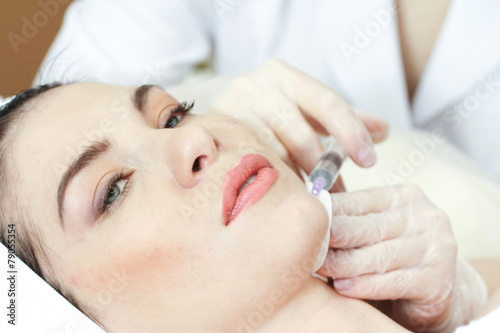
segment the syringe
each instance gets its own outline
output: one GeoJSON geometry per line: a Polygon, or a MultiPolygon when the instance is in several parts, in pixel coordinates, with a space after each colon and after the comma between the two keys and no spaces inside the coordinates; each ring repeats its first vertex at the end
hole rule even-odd
{"type": "Polygon", "coordinates": [[[335,182],[339,174],[339,170],[347,154],[347,152],[343,146],[335,139],[331,138],[329,143],[327,146],[323,155],[317,163],[309,178],[313,185],[311,192],[313,195],[318,196],[322,189],[330,190],[335,182]]]}

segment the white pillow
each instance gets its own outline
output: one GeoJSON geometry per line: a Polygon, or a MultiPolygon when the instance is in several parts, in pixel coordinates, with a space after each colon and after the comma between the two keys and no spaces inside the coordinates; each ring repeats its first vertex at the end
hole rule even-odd
{"type": "Polygon", "coordinates": [[[0,332],[26,332],[49,333],[102,333],[104,331],[73,306],[29,268],[20,260],[16,258],[16,262],[15,313],[15,326],[8,323],[11,319],[6,315],[11,312],[6,308],[11,302],[7,292],[10,288],[10,282],[6,279],[12,274],[6,273],[11,270],[8,267],[7,248],[2,244],[0,244],[0,264],[2,275],[0,279],[0,302],[2,311],[0,314],[0,332]]]}

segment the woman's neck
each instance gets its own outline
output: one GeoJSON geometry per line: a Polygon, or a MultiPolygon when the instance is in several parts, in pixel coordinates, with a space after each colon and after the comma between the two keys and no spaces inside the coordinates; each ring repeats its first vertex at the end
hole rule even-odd
{"type": "Polygon", "coordinates": [[[258,328],[247,330],[248,332],[267,333],[288,332],[286,333],[329,332],[339,331],[346,332],[366,332],[370,331],[397,332],[409,332],[363,301],[346,298],[337,294],[333,289],[320,280],[311,277],[293,299],[289,300],[285,305],[272,315],[264,325],[258,328]]]}

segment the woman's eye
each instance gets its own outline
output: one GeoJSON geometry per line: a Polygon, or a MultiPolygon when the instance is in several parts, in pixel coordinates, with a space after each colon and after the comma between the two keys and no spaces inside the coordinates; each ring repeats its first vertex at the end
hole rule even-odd
{"type": "Polygon", "coordinates": [[[127,180],[126,179],[122,179],[114,184],[109,190],[105,201],[105,205],[108,206],[112,204],[118,199],[124,188],[127,182],[127,180]]]}
{"type": "Polygon", "coordinates": [[[185,102],[182,102],[177,105],[174,109],[170,111],[170,114],[167,121],[166,122],[165,126],[162,128],[173,128],[177,126],[183,119],[186,114],[191,110],[194,104],[194,102],[189,103],[185,102]]]}
{"type": "Polygon", "coordinates": [[[172,128],[176,126],[182,119],[183,115],[181,114],[176,114],[178,115],[171,116],[168,120],[165,126],[165,128],[172,128]]]}
{"type": "Polygon", "coordinates": [[[123,172],[118,173],[108,181],[104,189],[101,193],[97,202],[97,206],[95,210],[96,219],[106,213],[116,204],[118,204],[123,201],[127,193],[129,186],[128,182],[133,173],[132,171],[127,174],[123,172]]]}

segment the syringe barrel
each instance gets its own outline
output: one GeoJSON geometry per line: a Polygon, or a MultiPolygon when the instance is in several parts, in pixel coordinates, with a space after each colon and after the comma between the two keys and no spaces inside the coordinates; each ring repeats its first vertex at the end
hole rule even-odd
{"type": "Polygon", "coordinates": [[[310,175],[310,180],[314,182],[314,179],[318,177],[322,177],[326,179],[327,183],[324,189],[327,190],[331,189],[337,178],[339,174],[339,169],[341,165],[343,160],[343,156],[333,152],[326,152],[321,158],[310,175]]]}
{"type": "Polygon", "coordinates": [[[339,174],[339,170],[344,160],[347,155],[346,149],[337,141],[331,137],[323,155],[319,160],[309,177],[312,183],[316,177],[322,177],[326,179],[327,183],[324,189],[328,191],[331,189],[337,178],[339,174]]]}

